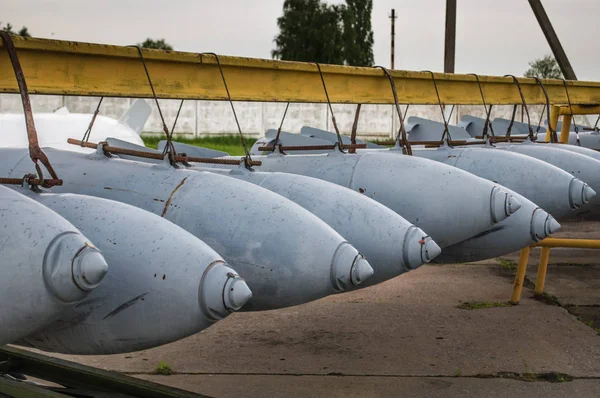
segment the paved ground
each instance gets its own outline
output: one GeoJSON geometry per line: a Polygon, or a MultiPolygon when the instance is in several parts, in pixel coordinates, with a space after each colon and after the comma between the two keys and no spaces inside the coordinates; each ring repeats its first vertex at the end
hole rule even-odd
{"type": "MultiPolygon", "coordinates": [[[[270,312],[235,314],[206,331],[169,345],[133,354],[89,357],[61,356],[64,358],[213,396],[423,396],[436,397],[471,396],[504,397],[522,395],[530,397],[600,397],[600,337],[595,329],[600,325],[600,265],[580,265],[600,263],[600,252],[557,249],[552,253],[546,286],[550,295],[546,301],[533,300],[531,281],[535,281],[536,253],[532,253],[528,281],[520,305],[470,310],[456,307],[469,302],[501,303],[509,300],[512,289],[513,259],[488,261],[472,265],[428,265],[394,280],[365,290],[332,297],[302,306],[270,312]],[[175,374],[168,376],[151,374],[161,361],[168,364],[175,374]]],[[[600,237],[600,223],[565,225],[563,236],[600,237]]]]}

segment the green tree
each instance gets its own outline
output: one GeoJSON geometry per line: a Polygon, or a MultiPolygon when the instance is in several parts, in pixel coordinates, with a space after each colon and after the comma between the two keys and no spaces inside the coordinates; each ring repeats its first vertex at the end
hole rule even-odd
{"type": "Polygon", "coordinates": [[[0,30],[3,30],[7,32],[12,35],[17,35],[27,37],[31,37],[31,36],[28,31],[28,28],[24,26],[17,32],[13,32],[13,26],[9,23],[5,23],[7,24],[3,27],[2,28],[2,23],[0,21],[0,30]]]}
{"type": "Polygon", "coordinates": [[[283,15],[277,21],[280,32],[274,40],[276,48],[272,52],[272,56],[277,59],[335,64],[344,64],[343,45],[343,26],[342,15],[344,7],[337,5],[328,5],[318,0],[285,0],[283,6],[283,15]]]}
{"type": "Polygon", "coordinates": [[[137,45],[143,48],[157,49],[166,50],[173,50],[173,47],[169,44],[163,39],[154,40],[150,38],[148,38],[142,43],[138,43],[137,45]]]}
{"type": "Polygon", "coordinates": [[[547,55],[542,58],[536,59],[528,64],[530,67],[524,74],[525,77],[533,77],[544,78],[559,79],[563,78],[560,68],[555,58],[550,55],[547,55]]]}
{"type": "Polygon", "coordinates": [[[371,15],[373,3],[372,0],[346,0],[346,6],[343,10],[343,30],[344,52],[345,63],[349,65],[358,66],[372,66],[374,63],[374,59],[372,47],[374,42],[371,24],[371,15]]]}

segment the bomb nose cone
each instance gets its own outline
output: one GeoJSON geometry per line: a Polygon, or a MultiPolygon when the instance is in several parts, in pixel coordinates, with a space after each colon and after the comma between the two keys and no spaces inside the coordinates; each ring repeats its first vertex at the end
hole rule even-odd
{"type": "Polygon", "coordinates": [[[351,274],[352,285],[358,285],[370,277],[374,274],[374,270],[365,258],[361,255],[357,259],[352,267],[351,274]]]}
{"type": "Polygon", "coordinates": [[[229,309],[233,311],[237,311],[252,297],[252,293],[250,289],[244,280],[238,276],[229,279],[224,291],[224,298],[225,306],[229,309]]]}
{"type": "Polygon", "coordinates": [[[548,236],[554,233],[559,231],[561,227],[561,225],[550,215],[546,221],[546,228],[548,232],[548,236]]]}
{"type": "Polygon", "coordinates": [[[405,236],[403,253],[405,266],[407,270],[412,270],[417,268],[426,263],[430,262],[441,253],[441,249],[434,240],[430,237],[422,230],[416,226],[412,226],[405,236]]]}
{"type": "Polygon", "coordinates": [[[560,230],[561,226],[552,216],[543,210],[538,207],[534,212],[532,216],[531,223],[531,235],[533,240],[536,241],[542,240],[546,238],[552,234],[560,230]]]}
{"type": "Polygon", "coordinates": [[[43,276],[46,287],[52,292],[57,299],[65,303],[72,303],[82,299],[101,282],[108,270],[108,266],[100,252],[87,241],[83,235],[75,232],[66,232],[55,237],[46,250],[43,262],[43,276]]]}
{"type": "Polygon", "coordinates": [[[335,290],[339,291],[343,291],[352,286],[360,284],[373,275],[374,271],[368,262],[352,245],[347,242],[343,242],[337,248],[333,256],[331,264],[331,274],[332,284],[335,290]]]}
{"type": "Polygon", "coordinates": [[[586,203],[596,196],[596,194],[595,190],[590,187],[587,183],[583,189],[583,194],[582,196],[584,200],[586,203]]]}
{"type": "Polygon", "coordinates": [[[251,291],[244,279],[239,276],[235,271],[222,261],[218,260],[210,264],[204,272],[200,284],[199,296],[201,309],[208,318],[214,321],[222,319],[231,313],[238,310],[251,299],[252,295],[251,291]]]}
{"type": "Polygon", "coordinates": [[[590,186],[577,178],[572,178],[569,188],[569,204],[572,209],[576,209],[583,205],[587,204],[594,196],[595,198],[596,193],[590,186]]]}
{"type": "Polygon", "coordinates": [[[429,237],[425,237],[426,240],[422,250],[423,254],[423,260],[427,263],[431,261],[440,254],[441,254],[442,251],[435,241],[434,241],[429,237]]]}
{"type": "Polygon", "coordinates": [[[493,223],[498,223],[502,221],[519,209],[521,205],[517,200],[498,186],[494,186],[491,192],[490,201],[491,218],[493,223]]]}
{"type": "Polygon", "coordinates": [[[512,195],[508,194],[510,195],[507,195],[506,206],[506,210],[509,215],[511,215],[521,208],[522,204],[512,195]]]}
{"type": "Polygon", "coordinates": [[[73,263],[73,278],[78,287],[85,291],[90,291],[99,285],[108,271],[108,265],[99,251],[92,247],[86,246],[76,256],[73,263]]]}

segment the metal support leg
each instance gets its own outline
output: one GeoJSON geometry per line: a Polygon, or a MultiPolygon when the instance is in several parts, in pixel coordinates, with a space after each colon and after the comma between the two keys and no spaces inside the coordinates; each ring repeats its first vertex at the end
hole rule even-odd
{"type": "MultiPolygon", "coordinates": [[[[560,113],[560,106],[554,105],[552,105],[550,109],[550,117],[548,122],[551,129],[555,131],[557,126],[560,113]]],[[[545,142],[550,142],[550,127],[546,133],[545,138],[545,142]]]]}
{"type": "Polygon", "coordinates": [[[542,247],[541,250],[540,258],[534,293],[535,295],[539,295],[543,294],[545,281],[547,271],[547,267],[549,259],[550,249],[549,247],[542,247]]]}
{"type": "Polygon", "coordinates": [[[519,260],[516,277],[515,278],[512,296],[510,300],[512,304],[518,304],[520,300],[523,285],[527,267],[530,252],[530,248],[526,247],[520,251],[520,255],[519,260]]]}
{"type": "Polygon", "coordinates": [[[573,115],[563,115],[562,127],[560,136],[560,140],[559,140],[561,143],[568,144],[571,125],[573,115]]]}

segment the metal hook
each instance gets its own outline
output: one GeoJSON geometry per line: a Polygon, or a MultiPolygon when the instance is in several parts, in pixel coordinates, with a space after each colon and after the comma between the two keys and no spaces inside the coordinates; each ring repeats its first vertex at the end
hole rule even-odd
{"type": "Polygon", "coordinates": [[[328,106],[331,113],[331,117],[334,128],[336,132],[338,143],[338,147],[341,152],[345,152],[343,150],[343,144],[342,140],[336,121],[335,117],[330,100],[322,71],[319,63],[315,63],[318,69],[326,97],[328,106]]]}
{"type": "Polygon", "coordinates": [[[407,133],[405,128],[404,119],[403,115],[400,109],[395,82],[391,74],[385,67],[381,66],[375,66],[376,68],[380,68],[384,73],[388,79],[390,83],[391,88],[394,99],[395,107],[399,118],[400,124],[400,129],[397,135],[396,140],[396,144],[400,146],[405,154],[412,155],[412,149],[409,142],[407,138],[407,133]]]}
{"type": "Polygon", "coordinates": [[[445,116],[444,111],[443,105],[440,97],[439,92],[434,74],[432,71],[426,70],[422,72],[430,73],[431,75],[436,94],[442,117],[444,124],[444,132],[442,135],[441,141],[447,140],[446,141],[446,142],[449,146],[451,144],[452,140],[448,127],[448,123],[445,116]]]}
{"type": "Polygon", "coordinates": [[[247,145],[242,132],[240,125],[230,93],[228,87],[220,61],[219,56],[215,53],[210,52],[206,52],[199,55],[210,55],[215,57],[224,85],[227,94],[228,100],[231,106],[234,117],[238,130],[240,137],[245,153],[245,164],[247,168],[250,168],[252,161],[250,153],[248,150],[247,145]]]}

